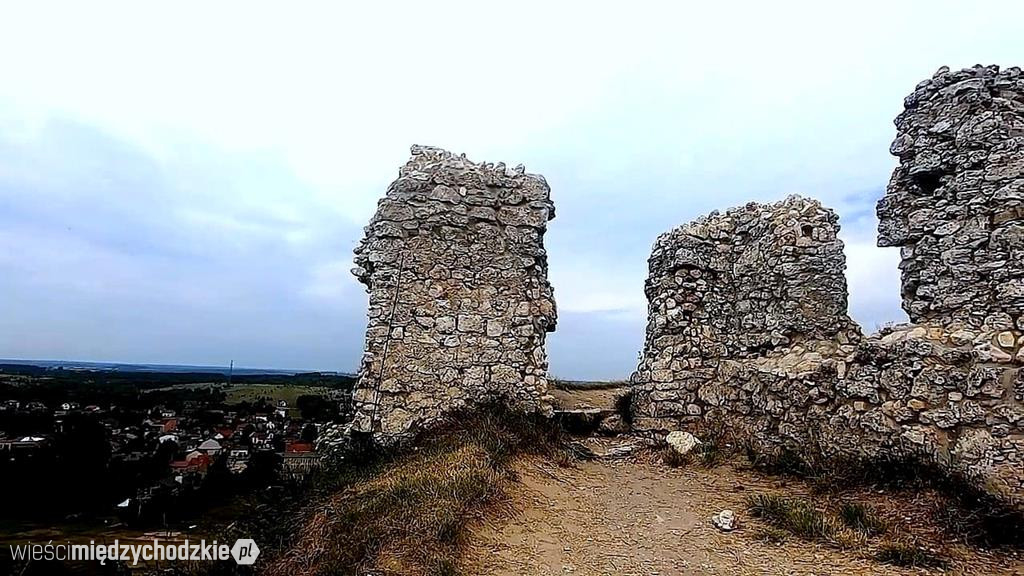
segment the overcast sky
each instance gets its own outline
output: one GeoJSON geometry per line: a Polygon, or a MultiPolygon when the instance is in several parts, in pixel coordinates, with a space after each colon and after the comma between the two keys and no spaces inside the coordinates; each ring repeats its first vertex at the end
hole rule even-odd
{"type": "Polygon", "coordinates": [[[1024,65],[1023,2],[855,2],[839,10],[833,3],[534,2],[286,3],[229,2],[93,2],[7,2],[0,15],[0,357],[221,365],[354,371],[362,350],[366,297],[349,272],[353,250],[380,197],[415,143],[445,147],[480,161],[504,161],[547,176],[558,213],[546,237],[560,320],[549,346],[553,374],[570,378],[622,378],[633,370],[644,332],[646,258],[657,234],[713,210],[800,193],[818,198],[840,212],[849,270],[851,313],[869,332],[885,321],[901,321],[896,249],[876,249],[874,206],[896,161],[887,152],[903,97],[940,66],[1024,65]]]}

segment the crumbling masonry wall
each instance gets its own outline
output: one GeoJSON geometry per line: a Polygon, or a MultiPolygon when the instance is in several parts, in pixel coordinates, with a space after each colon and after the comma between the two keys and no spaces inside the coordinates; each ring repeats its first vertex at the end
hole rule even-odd
{"type": "Polygon", "coordinates": [[[913,322],[960,323],[975,327],[1024,329],[1024,139],[1024,76],[1017,67],[1001,72],[994,66],[951,72],[944,68],[922,83],[905,99],[905,110],[895,121],[898,133],[890,152],[900,158],[883,199],[878,203],[879,246],[901,246],[903,306],[913,322]]]}
{"type": "Polygon", "coordinates": [[[750,438],[805,440],[806,407],[828,402],[833,392],[829,377],[836,369],[822,373],[822,361],[841,350],[850,354],[861,334],[846,314],[847,296],[843,248],[836,214],[814,200],[794,196],[771,206],[753,203],[720,214],[714,213],[659,237],[649,260],[650,276],[645,286],[650,308],[645,347],[637,372],[632,376],[634,427],[646,431],[665,430],[710,419],[724,420],[750,438]],[[794,350],[807,351],[807,359],[797,358],[789,369],[807,373],[804,379],[782,382],[745,373],[765,358],[774,358],[794,350]]]}
{"type": "Polygon", "coordinates": [[[1024,509],[1024,376],[1020,362],[992,362],[986,351],[996,335],[986,331],[949,330],[939,325],[907,325],[887,329],[865,341],[849,361],[849,372],[837,381],[837,401],[821,434],[824,446],[840,454],[871,458],[886,456],[913,457],[935,464],[1024,509]]]}
{"type": "Polygon", "coordinates": [[[875,337],[860,350],[847,378],[839,383],[846,393],[868,401],[861,415],[845,414],[847,421],[857,423],[863,445],[886,452],[905,451],[923,455],[1020,505],[1024,503],[1024,324],[1024,74],[1018,68],[978,67],[954,72],[942,68],[904,100],[905,111],[896,118],[897,136],[890,150],[900,161],[878,206],[880,246],[901,246],[902,304],[915,325],[902,326],[875,337]]]}
{"type": "Polygon", "coordinates": [[[373,434],[378,441],[391,444],[437,422],[452,411],[483,403],[500,403],[521,411],[548,411],[546,333],[555,329],[556,312],[543,243],[547,222],[555,216],[549,188],[543,177],[501,164],[475,163],[437,148],[413,146],[412,156],[383,197],[356,253],[354,274],[368,288],[369,304],[366,346],[353,399],[355,407],[353,430],[373,434]]]}
{"type": "Polygon", "coordinates": [[[943,68],[906,99],[892,151],[901,160],[879,205],[879,245],[901,245],[904,307],[914,322],[863,339],[845,317],[845,283],[835,276],[843,267],[841,245],[829,243],[838,228],[832,213],[817,206],[809,226],[812,251],[793,250],[791,236],[778,237],[771,223],[797,214],[784,205],[738,209],[709,217],[660,238],[655,246],[647,289],[651,316],[642,362],[633,377],[635,423],[641,431],[658,432],[717,421],[762,452],[820,450],[824,455],[857,458],[914,457],[937,464],[1017,506],[1024,507],[1024,341],[1021,312],[1024,274],[1024,81],[1019,70],[978,67],[954,73],[943,68]],[[762,261],[787,264],[788,276],[750,275],[733,254],[758,245],[762,261]],[[792,321],[772,324],[786,329],[766,340],[765,325],[744,303],[750,292],[769,295],[760,305],[767,319],[777,310],[787,310],[792,321]],[[823,295],[815,306],[822,314],[805,316],[788,290],[788,278],[807,278],[809,290],[823,295]],[[669,312],[682,301],[690,306],[670,321],[669,312]]]}

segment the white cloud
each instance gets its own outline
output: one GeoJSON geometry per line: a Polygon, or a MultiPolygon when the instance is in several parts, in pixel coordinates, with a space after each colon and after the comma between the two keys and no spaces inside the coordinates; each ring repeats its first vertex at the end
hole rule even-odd
{"type": "Polygon", "coordinates": [[[647,307],[643,287],[643,271],[645,261],[634,263],[616,262],[614,258],[594,258],[588,254],[583,256],[586,260],[566,255],[567,257],[553,258],[549,272],[549,278],[555,289],[555,297],[560,311],[579,313],[613,313],[637,317],[645,316],[647,307]]]}
{"type": "MultiPolygon", "coordinates": [[[[6,74],[2,95],[11,104],[35,113],[66,115],[92,122],[164,156],[177,154],[176,147],[197,140],[228,150],[266,151],[279,156],[354,221],[363,221],[411,142],[443,145],[484,158],[522,159],[573,137],[563,131],[585,125],[602,137],[588,145],[596,169],[626,152],[642,150],[645,163],[664,163],[670,171],[697,149],[697,171],[737,170],[749,165],[749,153],[778,157],[776,150],[823,145],[835,152],[823,163],[855,178],[864,167],[841,163],[850,152],[878,142],[861,134],[886,134],[903,93],[941,63],[960,65],[1019,56],[1014,44],[1017,3],[1003,3],[1000,20],[961,18],[962,4],[937,2],[859,3],[856,9],[825,8],[812,2],[736,6],[642,2],[625,9],[622,4],[525,2],[507,6],[471,2],[343,4],[317,1],[297,6],[255,2],[182,2],[169,6],[100,0],[86,4],[34,2],[10,5],[0,26],[0,61],[6,74]],[[928,32],[956,17],[956,38],[928,32]],[[863,124],[865,111],[875,120],[863,124]]],[[[800,171],[814,167],[797,154],[783,159],[776,171],[800,171]]]]}
{"type": "Polygon", "coordinates": [[[335,306],[351,305],[353,300],[364,300],[365,296],[361,286],[350,272],[353,262],[349,259],[322,263],[313,267],[309,275],[308,285],[303,289],[303,294],[312,298],[317,299],[324,304],[335,306]]]}
{"type": "Polygon", "coordinates": [[[896,248],[881,249],[874,245],[874,240],[847,241],[845,248],[847,263],[846,273],[849,292],[849,313],[861,326],[865,333],[872,333],[888,322],[902,322],[907,320],[900,306],[900,276],[898,268],[901,252],[896,248]]]}
{"type": "MultiPolygon", "coordinates": [[[[312,301],[326,299],[357,311],[365,303],[338,286],[354,286],[343,269],[362,227],[414,142],[444,146],[476,159],[522,163],[550,181],[559,214],[548,236],[553,284],[569,324],[584,314],[643,318],[646,258],[655,235],[709,211],[803,191],[838,209],[849,231],[851,310],[865,324],[899,313],[894,251],[879,251],[853,220],[874,202],[862,193],[882,188],[892,167],[888,146],[904,95],[941,65],[1020,64],[1019,30],[1024,4],[1012,0],[966,5],[953,1],[862,2],[849,6],[819,3],[522,2],[502,5],[467,1],[358,3],[182,2],[160,6],[140,2],[97,0],[89,3],[21,2],[5,7],[0,23],[0,125],[6,152],[0,159],[0,183],[18,182],[18,190],[0,188],[0,210],[13,203],[29,217],[68,221],[74,240],[45,226],[31,229],[54,260],[32,263],[17,252],[3,269],[52,270],[83,238],[106,253],[134,247],[130,270],[156,251],[174,260],[178,275],[201,274],[190,259],[214,258],[235,270],[270,275],[285,264],[301,283],[288,288],[312,301]],[[93,151],[89,134],[69,133],[59,146],[51,140],[54,122],[85,126],[112,138],[111,150],[93,151]],[[935,34],[954,23],[956,34],[935,34]]],[[[250,314],[285,317],[285,293],[246,295],[250,314]]]]}

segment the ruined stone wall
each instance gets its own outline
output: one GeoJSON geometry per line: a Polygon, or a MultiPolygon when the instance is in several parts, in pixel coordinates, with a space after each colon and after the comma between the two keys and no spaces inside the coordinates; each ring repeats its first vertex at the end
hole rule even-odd
{"type": "Polygon", "coordinates": [[[717,422],[761,452],[818,450],[825,455],[856,458],[913,457],[933,463],[1018,506],[1024,507],[1024,362],[1021,314],[1024,289],[1024,88],[1019,71],[980,67],[955,73],[942,69],[906,100],[906,111],[896,120],[899,133],[891,151],[901,159],[879,208],[879,245],[901,245],[904,306],[916,324],[896,326],[864,339],[847,320],[843,260],[834,215],[814,203],[804,250],[793,249],[793,237],[776,232],[784,206],[744,208],[705,218],[659,238],[652,255],[648,294],[651,316],[643,358],[633,378],[635,427],[649,433],[717,422]],[[743,247],[756,246],[762,262],[790,272],[777,277],[772,270],[747,275],[743,247]],[[802,282],[817,296],[813,305],[802,308],[790,288],[802,282]],[[780,323],[749,319],[756,309],[770,319],[778,309],[785,312],[780,323]],[[752,293],[765,295],[755,308],[740,304],[752,293]],[[673,320],[668,315],[682,301],[690,305],[673,320]],[[768,324],[782,329],[765,334],[768,324]]]}
{"type": "Polygon", "coordinates": [[[911,456],[939,465],[1018,505],[1024,506],[1024,374],[1019,363],[994,363],[981,351],[991,344],[992,334],[982,330],[949,329],[936,325],[900,325],[873,336],[859,346],[849,364],[849,372],[837,382],[837,401],[831,409],[831,417],[822,431],[824,445],[838,453],[862,457],[911,456]]]}
{"type": "Polygon", "coordinates": [[[1024,76],[1018,68],[978,67],[952,72],[943,67],[905,99],[905,111],[896,118],[897,136],[890,150],[900,161],[878,206],[880,246],[901,246],[902,304],[915,325],[902,326],[871,339],[859,352],[848,377],[839,383],[845,395],[861,400],[853,413],[839,414],[835,423],[854,425],[863,447],[920,454],[1019,504],[1024,503],[1024,390],[1020,365],[1024,365],[1024,76]]]}
{"type": "MultiPolygon", "coordinates": [[[[816,201],[793,196],[777,204],[765,205],[752,203],[720,214],[714,213],[659,237],[649,260],[650,275],[645,287],[649,302],[649,320],[644,351],[637,371],[632,377],[636,426],[641,429],[664,429],[666,420],[700,420],[712,412],[734,405],[741,411],[752,402],[768,402],[767,412],[786,412],[775,407],[792,404],[788,389],[771,396],[754,384],[732,388],[722,386],[722,372],[735,369],[727,363],[759,358],[794,347],[830,354],[840,341],[850,349],[860,332],[846,315],[847,299],[844,258],[836,214],[816,201]]],[[[756,426],[780,426],[780,422],[759,422],[756,426]]]]}
{"type": "Polygon", "coordinates": [[[1024,162],[1024,75],[1016,67],[1001,72],[998,67],[980,67],[954,72],[942,67],[931,79],[923,81],[905,101],[905,110],[896,120],[898,134],[890,150],[901,161],[892,176],[885,196],[878,205],[879,246],[901,246],[903,306],[913,322],[963,323],[969,326],[1024,330],[1024,162]]]}
{"type": "Polygon", "coordinates": [[[720,427],[759,453],[776,454],[785,451],[851,459],[912,458],[937,464],[1018,505],[1024,505],[1024,356],[1019,351],[1023,343],[1014,331],[935,324],[895,326],[865,339],[846,315],[845,265],[835,214],[814,201],[792,198],[771,206],[752,205],[707,217],[660,237],[650,258],[651,274],[647,287],[651,315],[643,357],[632,379],[634,429],[656,436],[672,430],[720,427]],[[753,272],[744,265],[751,249],[769,269],[753,272]],[[793,292],[790,287],[800,285],[806,289],[793,292]]]}
{"type": "Polygon", "coordinates": [[[461,408],[482,403],[499,402],[519,411],[548,410],[545,338],[555,328],[556,314],[543,240],[547,222],[555,215],[545,178],[500,164],[476,163],[436,148],[413,146],[410,159],[389,188],[356,251],[354,275],[368,288],[369,306],[365,351],[354,396],[355,414],[352,428],[388,443],[407,437],[461,408]]]}
{"type": "Polygon", "coordinates": [[[804,339],[830,338],[851,325],[845,314],[847,302],[842,243],[837,237],[838,220],[834,212],[821,207],[819,202],[794,196],[772,205],[751,204],[720,214],[714,213],[659,237],[649,260],[651,275],[646,286],[652,314],[647,338],[675,336],[677,341],[699,346],[688,350],[706,358],[751,356],[804,339]]]}

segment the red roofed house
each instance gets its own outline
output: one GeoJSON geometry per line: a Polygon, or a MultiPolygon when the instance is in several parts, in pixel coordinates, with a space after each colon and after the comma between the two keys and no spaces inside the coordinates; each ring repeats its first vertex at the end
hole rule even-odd
{"type": "Polygon", "coordinates": [[[314,448],[312,444],[304,442],[287,442],[285,453],[306,453],[313,452],[314,448]]]}

